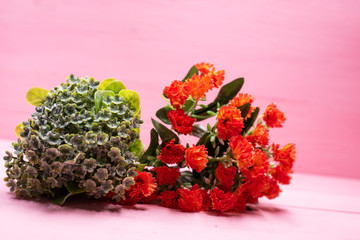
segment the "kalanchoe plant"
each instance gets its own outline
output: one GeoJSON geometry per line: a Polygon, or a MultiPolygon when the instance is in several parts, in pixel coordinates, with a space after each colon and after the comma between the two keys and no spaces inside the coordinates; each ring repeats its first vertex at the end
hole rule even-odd
{"type": "Polygon", "coordinates": [[[262,117],[256,120],[259,114],[259,108],[253,106],[254,98],[248,94],[239,93],[244,81],[243,77],[236,79],[221,87],[217,96],[213,101],[207,104],[201,104],[209,90],[220,87],[224,80],[224,70],[216,71],[212,64],[206,63],[201,63],[193,66],[182,81],[174,81],[164,89],[163,96],[169,103],[157,111],[156,115],[164,124],[152,119],[154,127],[151,131],[151,140],[150,145],[139,160],[143,164],[149,166],[148,171],[154,175],[158,184],[157,191],[158,196],[152,197],[161,201],[161,205],[173,208],[179,208],[185,211],[215,210],[222,211],[243,211],[246,207],[246,203],[256,203],[260,197],[265,196],[270,199],[277,197],[281,191],[278,184],[289,184],[295,157],[295,145],[291,143],[286,145],[282,148],[277,144],[269,145],[269,128],[281,127],[285,120],[284,114],[279,110],[275,104],[270,104],[266,109],[262,117]],[[196,144],[184,146],[180,143],[179,134],[192,135],[199,138],[196,144]],[[212,117],[216,117],[214,124],[208,124],[206,129],[196,123],[212,117]]]}
{"type": "Polygon", "coordinates": [[[16,131],[19,136],[18,142],[13,143],[14,152],[7,151],[5,158],[6,176],[5,180],[11,191],[24,198],[39,198],[45,196],[52,198],[54,202],[61,205],[72,194],[84,193],[97,199],[107,196],[110,191],[112,195],[112,200],[118,202],[125,199],[125,191],[132,187],[138,174],[136,170],[136,163],[143,150],[143,145],[139,139],[140,115],[140,108],[139,97],[137,93],[126,89],[123,83],[114,79],[106,79],[100,83],[92,78],[75,78],[72,74],[60,87],[56,87],[50,91],[39,88],[33,88],[28,91],[26,98],[29,103],[36,106],[36,110],[30,119],[16,126],[16,131]]]}

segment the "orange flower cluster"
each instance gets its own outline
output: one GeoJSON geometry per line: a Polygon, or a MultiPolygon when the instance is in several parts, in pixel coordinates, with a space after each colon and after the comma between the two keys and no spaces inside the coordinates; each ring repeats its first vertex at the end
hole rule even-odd
{"type": "MultiPolygon", "coordinates": [[[[156,177],[158,194],[149,195],[144,201],[157,198],[163,206],[180,209],[184,211],[191,212],[211,210],[225,212],[246,210],[246,203],[257,203],[259,198],[264,196],[272,200],[281,193],[280,184],[289,184],[296,153],[294,144],[288,144],[281,148],[278,144],[269,144],[270,140],[269,132],[271,128],[282,127],[286,118],[273,102],[266,109],[260,121],[255,122],[259,112],[258,108],[252,105],[254,101],[254,97],[246,93],[238,93],[243,83],[241,79],[234,80],[233,82],[222,87],[218,96],[211,104],[198,106],[198,102],[204,98],[209,90],[220,87],[224,80],[224,70],[216,71],[213,65],[209,63],[199,63],[194,66],[198,72],[182,82],[174,81],[164,89],[164,94],[170,101],[172,109],[167,112],[167,119],[162,119],[158,116],[164,123],[170,123],[175,132],[158,129],[159,135],[163,141],[149,159],[152,173],[156,177]],[[200,138],[196,144],[184,146],[180,144],[175,144],[175,140],[168,141],[168,136],[178,138],[175,134],[193,135],[200,138]],[[194,125],[194,123],[216,115],[217,120],[214,126],[209,123],[206,130],[194,125]],[[193,100],[194,106],[183,106],[189,98],[193,100]],[[250,105],[250,108],[244,108],[245,104],[250,105]],[[164,141],[163,135],[167,135],[164,141]]],[[[193,67],[190,72],[195,72],[193,67]]]]}
{"type": "MultiPolygon", "coordinates": [[[[130,187],[130,189],[125,191],[125,199],[121,200],[120,199],[120,203],[110,202],[114,204],[129,205],[133,205],[139,202],[143,202],[147,200],[149,198],[155,198],[156,200],[157,194],[155,190],[157,186],[156,181],[156,180],[152,175],[150,172],[141,172],[137,171],[138,175],[134,178],[135,184],[130,187]]],[[[115,194],[114,192],[109,192],[105,198],[109,202],[115,194]]]]}
{"type": "Polygon", "coordinates": [[[283,112],[280,111],[274,103],[272,103],[267,107],[263,116],[263,119],[268,127],[273,128],[282,127],[282,125],[285,121],[286,119],[283,112]]]}
{"type": "Polygon", "coordinates": [[[200,172],[205,168],[208,161],[207,156],[208,153],[205,147],[202,145],[197,146],[193,145],[193,146],[187,149],[185,153],[185,155],[186,165],[191,168],[197,171],[198,172],[200,172]]]}
{"type": "MultiPolygon", "coordinates": [[[[254,99],[251,95],[247,94],[240,93],[237,97],[233,98],[229,103],[230,107],[231,106],[237,107],[236,108],[248,103],[252,104],[254,100],[254,99]]],[[[251,105],[250,110],[245,118],[245,120],[250,117],[251,117],[252,112],[254,111],[256,107],[252,106],[251,105]]]]}
{"type": "Polygon", "coordinates": [[[205,97],[207,92],[212,89],[221,86],[224,80],[225,70],[216,71],[212,64],[208,63],[200,63],[195,65],[200,74],[195,74],[190,78],[186,79],[184,82],[176,80],[172,82],[170,86],[165,87],[163,94],[169,99],[172,106],[177,109],[181,108],[181,107],[190,96],[197,101],[205,97]]]}
{"type": "Polygon", "coordinates": [[[253,132],[246,136],[246,139],[254,145],[252,146],[256,147],[257,144],[263,148],[265,148],[268,146],[269,142],[269,133],[268,129],[264,126],[260,124],[257,124],[257,125],[253,131],[253,132]]]}
{"type": "Polygon", "coordinates": [[[202,62],[204,63],[195,64],[195,67],[198,69],[202,76],[209,76],[212,81],[214,87],[217,88],[222,85],[223,82],[225,78],[224,75],[225,75],[225,71],[224,70],[216,71],[216,70],[213,65],[213,64],[202,62]]]}
{"type": "Polygon", "coordinates": [[[227,140],[234,136],[236,136],[240,134],[244,125],[240,110],[235,107],[227,105],[220,108],[219,111],[217,118],[218,120],[217,126],[218,134],[218,138],[222,139],[227,140]]]}
{"type": "Polygon", "coordinates": [[[247,141],[243,136],[239,135],[232,137],[229,142],[229,145],[232,150],[234,157],[237,161],[237,164],[240,169],[244,169],[253,166],[254,162],[253,157],[254,152],[253,154],[254,149],[250,142],[247,141]]]}

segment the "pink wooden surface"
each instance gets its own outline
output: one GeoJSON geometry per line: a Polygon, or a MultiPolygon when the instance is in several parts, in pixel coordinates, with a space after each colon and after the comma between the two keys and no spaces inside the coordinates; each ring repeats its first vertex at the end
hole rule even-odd
{"type": "MultiPolygon", "coordinates": [[[[8,240],[30,239],[45,240],[83,239],[92,240],[104,239],[108,240],[119,239],[237,239],[360,239],[360,231],[359,227],[360,219],[360,180],[302,174],[295,174],[292,184],[284,188],[279,198],[273,200],[261,199],[260,204],[253,206],[253,210],[239,214],[218,214],[214,212],[186,213],[175,210],[153,205],[137,205],[133,207],[122,207],[89,200],[70,199],[64,207],[55,206],[47,201],[29,201],[16,198],[4,185],[0,183],[0,238],[8,240]]],[[[0,145],[1,154],[7,148],[10,142],[1,140],[0,145]]],[[[4,167],[0,164],[0,177],[4,178],[4,167]]]]}
{"type": "Polygon", "coordinates": [[[145,121],[141,137],[147,144],[151,127],[150,119],[158,108],[164,104],[160,95],[164,86],[173,80],[182,78],[193,63],[207,61],[214,63],[218,69],[226,69],[227,82],[239,76],[245,77],[244,91],[253,94],[256,104],[263,108],[274,100],[286,114],[288,119],[285,128],[272,131],[273,138],[282,144],[292,141],[297,144],[298,154],[295,171],[300,172],[360,178],[358,155],[360,111],[358,106],[360,102],[360,30],[359,1],[322,0],[312,1],[218,1],[192,0],[176,1],[165,0],[151,1],[84,1],[0,0],[0,113],[0,138],[15,139],[13,131],[16,124],[28,118],[34,109],[25,103],[24,96],[28,88],[35,86],[50,88],[58,85],[71,73],[82,76],[89,75],[101,80],[112,76],[124,81],[129,88],[139,91],[142,98],[142,116],[145,121]]]}

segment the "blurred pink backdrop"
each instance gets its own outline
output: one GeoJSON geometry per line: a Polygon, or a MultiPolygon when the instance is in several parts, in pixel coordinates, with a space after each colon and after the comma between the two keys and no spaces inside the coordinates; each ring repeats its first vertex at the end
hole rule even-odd
{"type": "Polygon", "coordinates": [[[28,118],[35,109],[26,103],[24,97],[28,88],[35,86],[50,89],[60,84],[71,72],[77,76],[92,76],[99,80],[111,77],[124,81],[127,87],[140,93],[144,124],[141,137],[146,145],[149,141],[150,119],[158,108],[166,104],[161,97],[162,89],[173,80],[182,79],[190,67],[195,63],[204,61],[214,63],[217,69],[226,69],[226,83],[237,77],[246,77],[243,91],[255,96],[255,103],[263,110],[269,103],[275,102],[288,118],[283,129],[271,130],[272,139],[281,144],[296,142],[298,155],[294,171],[318,174],[360,178],[360,162],[358,157],[360,110],[360,28],[359,1],[208,1],[203,0],[193,1],[160,0],[156,1],[66,1],[16,0],[12,1],[0,0],[0,113],[0,138],[15,140],[14,127],[28,118]]]}

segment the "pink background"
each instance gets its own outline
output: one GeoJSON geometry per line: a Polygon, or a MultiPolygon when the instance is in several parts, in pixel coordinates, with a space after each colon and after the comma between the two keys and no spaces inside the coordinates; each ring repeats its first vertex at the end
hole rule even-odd
{"type": "Polygon", "coordinates": [[[20,122],[28,118],[35,109],[23,99],[28,88],[35,86],[49,89],[61,84],[70,73],[80,76],[90,75],[99,80],[111,77],[124,81],[129,89],[137,90],[141,94],[142,116],[145,122],[142,131],[142,139],[147,145],[151,126],[150,119],[164,102],[160,96],[163,88],[173,80],[182,78],[193,63],[205,61],[214,63],[217,68],[226,70],[226,82],[241,76],[246,79],[243,91],[255,96],[255,104],[263,109],[271,102],[275,102],[285,112],[288,119],[284,128],[270,131],[274,139],[281,144],[296,142],[298,153],[294,171],[329,175],[360,178],[360,162],[358,158],[360,106],[360,16],[358,12],[360,5],[358,1],[211,1],[200,0],[196,1],[45,1],[10,1],[0,0],[0,113],[0,138],[15,140],[14,128],[20,122]]]}

